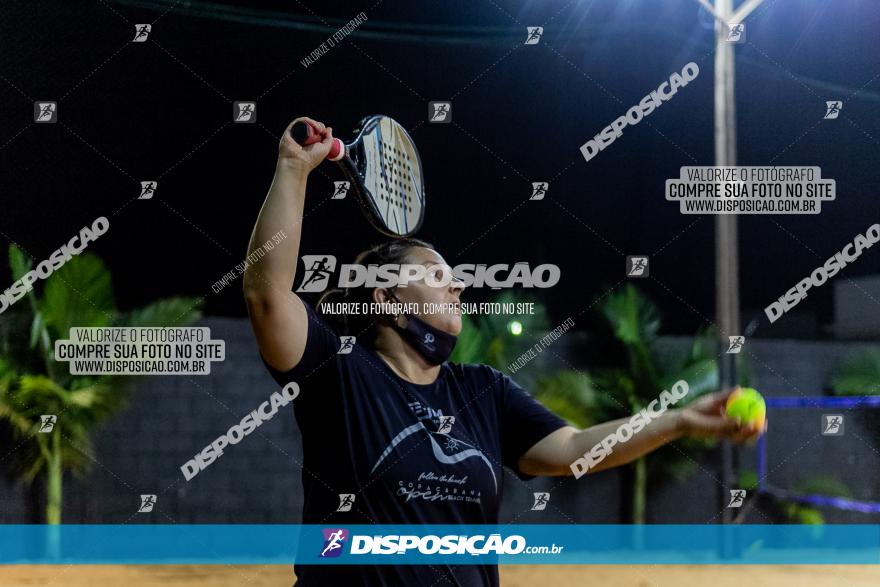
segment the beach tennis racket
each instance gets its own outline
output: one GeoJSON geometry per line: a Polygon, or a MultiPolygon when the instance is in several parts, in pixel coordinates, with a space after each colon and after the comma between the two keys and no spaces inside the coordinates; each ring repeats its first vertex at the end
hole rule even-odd
{"type": "MultiPolygon", "coordinates": [[[[390,236],[410,236],[418,231],[424,218],[425,194],[422,166],[416,146],[404,127],[390,117],[375,115],[363,119],[353,141],[346,144],[336,137],[327,158],[339,165],[367,218],[376,229],[390,236]]],[[[299,145],[306,146],[320,141],[321,137],[317,129],[305,121],[298,121],[291,127],[290,135],[299,145]]]]}

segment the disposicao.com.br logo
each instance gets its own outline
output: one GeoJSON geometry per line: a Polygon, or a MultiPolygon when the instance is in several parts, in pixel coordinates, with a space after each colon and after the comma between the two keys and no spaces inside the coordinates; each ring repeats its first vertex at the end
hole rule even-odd
{"type": "MultiPolygon", "coordinates": [[[[455,281],[465,288],[480,288],[485,287],[496,289],[517,287],[530,288],[551,288],[559,282],[561,274],[559,266],[545,263],[532,268],[528,262],[519,262],[512,264],[459,264],[454,267],[444,264],[436,264],[429,266],[418,264],[384,264],[378,265],[344,264],[340,266],[336,286],[341,288],[364,287],[405,287],[410,283],[424,280],[427,285],[433,287],[447,287],[455,281]]],[[[295,291],[299,293],[315,293],[322,292],[333,284],[333,275],[338,272],[335,255],[303,255],[304,272],[300,286],[295,291]]]]}
{"type": "Polygon", "coordinates": [[[323,543],[318,558],[339,557],[345,550],[345,542],[350,538],[349,555],[404,555],[411,557],[446,555],[469,555],[473,556],[492,555],[546,554],[560,554],[565,546],[554,545],[528,546],[525,537],[514,534],[504,537],[499,533],[468,535],[426,535],[402,534],[372,535],[350,534],[346,529],[336,528],[323,528],[323,543]]]}

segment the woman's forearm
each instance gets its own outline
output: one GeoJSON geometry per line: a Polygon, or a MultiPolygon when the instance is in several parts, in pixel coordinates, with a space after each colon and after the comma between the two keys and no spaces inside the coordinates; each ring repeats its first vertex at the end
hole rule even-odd
{"type": "Polygon", "coordinates": [[[279,158],[273,180],[260,212],[249,242],[248,255],[253,253],[281,230],[288,236],[282,240],[268,253],[262,256],[254,255],[257,260],[247,266],[244,276],[244,289],[251,293],[278,291],[289,292],[295,276],[301,236],[306,184],[309,171],[307,167],[289,159],[279,158]]]}
{"type": "Polygon", "coordinates": [[[669,442],[680,438],[683,434],[683,424],[680,410],[671,409],[647,423],[639,432],[632,432],[631,416],[593,426],[573,433],[569,440],[569,444],[572,464],[576,459],[584,458],[580,465],[587,467],[587,472],[595,472],[629,463],[669,442]],[[616,433],[623,426],[626,430],[617,438],[616,433]],[[620,438],[627,438],[623,442],[620,438]]]}
{"type": "Polygon", "coordinates": [[[726,416],[726,404],[733,388],[699,397],[684,408],[669,409],[661,413],[652,412],[648,417],[643,413],[601,424],[582,430],[569,426],[556,430],[537,443],[521,457],[518,464],[522,472],[534,475],[581,475],[627,464],[666,444],[683,436],[730,440],[738,444],[755,441],[766,429],[766,422],[763,428],[726,416]]]}

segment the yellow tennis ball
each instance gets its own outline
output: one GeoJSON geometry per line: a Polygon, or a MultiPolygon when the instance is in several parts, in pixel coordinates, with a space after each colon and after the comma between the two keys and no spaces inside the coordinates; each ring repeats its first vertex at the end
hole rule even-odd
{"type": "Polygon", "coordinates": [[[766,405],[764,399],[758,391],[753,388],[739,387],[728,397],[726,404],[726,412],[729,417],[734,418],[739,418],[744,424],[749,426],[754,429],[759,430],[763,429],[766,415],[766,405]]]}

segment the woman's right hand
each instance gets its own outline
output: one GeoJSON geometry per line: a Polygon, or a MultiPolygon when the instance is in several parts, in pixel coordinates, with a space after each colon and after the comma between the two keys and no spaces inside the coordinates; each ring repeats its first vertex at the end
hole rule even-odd
{"type": "Polygon", "coordinates": [[[307,117],[299,117],[292,121],[285,130],[279,144],[279,163],[289,164],[302,171],[308,173],[320,164],[327,156],[334,142],[331,127],[327,127],[322,123],[307,117]],[[291,136],[290,129],[298,121],[307,122],[317,129],[323,140],[304,147],[295,142],[291,136]]]}

